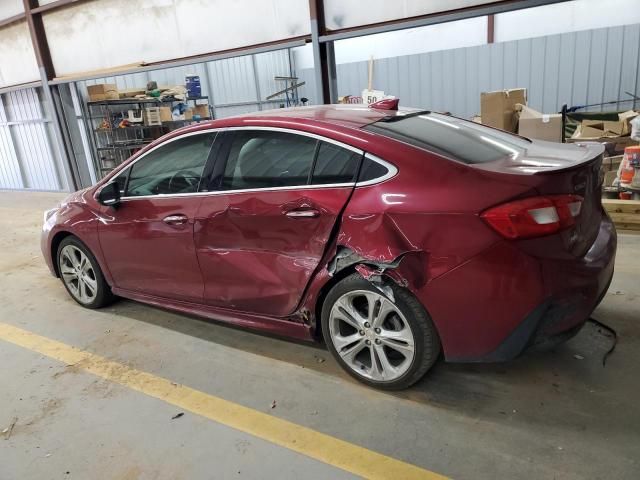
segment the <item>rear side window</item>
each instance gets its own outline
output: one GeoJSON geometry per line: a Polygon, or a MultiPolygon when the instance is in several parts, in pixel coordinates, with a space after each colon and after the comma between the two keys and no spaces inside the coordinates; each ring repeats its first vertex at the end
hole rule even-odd
{"type": "Polygon", "coordinates": [[[472,122],[445,115],[426,112],[416,115],[397,116],[362,127],[366,130],[398,140],[429,151],[441,154],[468,164],[485,163],[501,159],[509,156],[522,154],[530,144],[530,140],[472,122]]]}
{"type": "Polygon", "coordinates": [[[209,153],[215,137],[215,132],[187,136],[160,146],[137,161],[129,169],[130,173],[126,189],[126,196],[144,196],[164,194],[192,193],[197,192],[204,167],[208,159],[209,153]]]}
{"type": "Polygon", "coordinates": [[[346,149],[330,143],[321,142],[318,152],[315,164],[311,183],[315,185],[349,183],[355,181],[355,176],[361,156],[361,154],[346,149]]]}
{"type": "Polygon", "coordinates": [[[365,156],[360,172],[358,179],[358,183],[366,182],[378,179],[388,174],[389,170],[383,165],[365,156]]]}
{"type": "Polygon", "coordinates": [[[240,131],[234,133],[221,185],[222,190],[249,189],[307,185],[316,150],[317,140],[305,136],[282,132],[264,131],[240,131]]]}

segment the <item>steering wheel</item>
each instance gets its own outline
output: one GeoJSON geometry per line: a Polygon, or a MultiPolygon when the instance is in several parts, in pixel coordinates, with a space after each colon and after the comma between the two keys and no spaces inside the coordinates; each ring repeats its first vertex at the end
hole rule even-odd
{"type": "Polygon", "coordinates": [[[173,174],[169,180],[168,185],[168,190],[170,193],[180,193],[180,192],[193,187],[193,191],[196,191],[197,189],[200,178],[199,176],[195,176],[191,171],[186,169],[182,169],[173,174]],[[177,185],[173,185],[175,181],[177,185]],[[177,190],[174,192],[174,188],[177,190]]]}

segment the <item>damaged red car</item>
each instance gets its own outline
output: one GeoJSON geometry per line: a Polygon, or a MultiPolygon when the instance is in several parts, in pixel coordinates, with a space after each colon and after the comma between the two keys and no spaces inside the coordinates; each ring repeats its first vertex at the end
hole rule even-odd
{"type": "Polygon", "coordinates": [[[280,335],[324,342],[345,371],[366,384],[385,389],[403,389],[420,379],[441,356],[448,362],[489,362],[510,360],[530,348],[566,340],[579,330],[604,295],[612,278],[617,234],[600,201],[602,146],[586,144],[566,145],[534,141],[454,117],[427,111],[345,105],[282,109],[201,123],[169,134],[143,149],[96,185],[76,193],[46,213],[41,246],[50,269],[77,302],[88,308],[100,308],[119,296],[165,308],[280,335]]]}

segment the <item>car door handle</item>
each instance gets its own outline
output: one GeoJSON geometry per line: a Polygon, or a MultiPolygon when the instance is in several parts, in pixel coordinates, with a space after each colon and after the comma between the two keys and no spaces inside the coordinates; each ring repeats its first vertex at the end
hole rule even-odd
{"type": "Polygon", "coordinates": [[[291,210],[286,212],[285,215],[291,218],[317,218],[320,214],[319,210],[315,209],[303,209],[301,210],[291,210]]]}
{"type": "Polygon", "coordinates": [[[171,225],[182,225],[188,222],[188,218],[186,215],[178,214],[175,215],[171,215],[164,218],[163,220],[166,224],[171,225]]]}

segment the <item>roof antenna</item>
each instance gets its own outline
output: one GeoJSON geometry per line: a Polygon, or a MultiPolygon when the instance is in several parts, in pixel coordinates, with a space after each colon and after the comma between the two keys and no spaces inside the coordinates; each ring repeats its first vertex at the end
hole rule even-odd
{"type": "Polygon", "coordinates": [[[388,99],[383,99],[376,102],[370,104],[369,107],[370,108],[381,110],[391,110],[398,111],[399,99],[397,98],[386,98],[388,99]]]}

